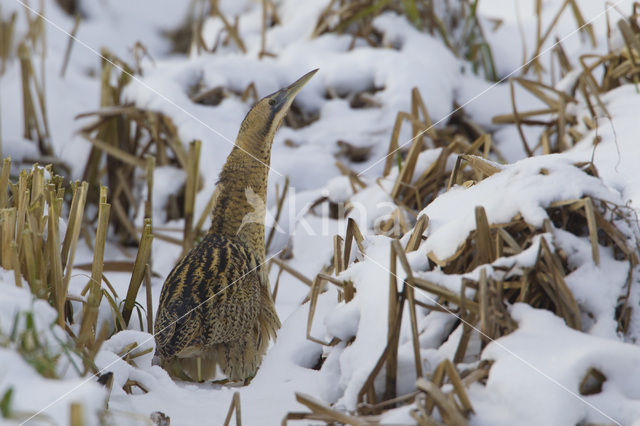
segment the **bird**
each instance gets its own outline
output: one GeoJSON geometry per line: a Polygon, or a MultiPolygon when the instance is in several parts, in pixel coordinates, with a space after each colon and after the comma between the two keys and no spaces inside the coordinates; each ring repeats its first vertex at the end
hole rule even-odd
{"type": "Polygon", "coordinates": [[[275,340],[277,332],[281,326],[270,291],[265,260],[265,207],[271,150],[275,133],[289,110],[295,97],[318,70],[314,69],[300,78],[292,84],[263,98],[251,108],[242,122],[234,145],[219,175],[210,227],[199,244],[179,260],[164,282],[161,292],[154,328],[156,348],[152,364],[163,366],[171,375],[186,380],[201,382],[214,379],[219,369],[226,375],[228,381],[246,383],[254,377],[271,340],[275,340]]]}

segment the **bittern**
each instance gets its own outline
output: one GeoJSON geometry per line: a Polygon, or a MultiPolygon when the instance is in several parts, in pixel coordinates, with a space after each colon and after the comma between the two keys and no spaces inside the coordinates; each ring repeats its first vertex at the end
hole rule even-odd
{"type": "Polygon", "coordinates": [[[155,324],[156,351],[153,364],[159,364],[176,376],[198,381],[208,380],[215,377],[218,365],[230,381],[248,380],[255,375],[271,339],[275,339],[280,323],[270,291],[265,261],[265,206],[271,149],[275,132],[281,124],[296,95],[318,70],[313,70],[292,84],[258,101],[249,111],[243,121],[233,148],[220,172],[210,228],[200,243],[182,258],[167,277],[162,289],[155,324]]]}

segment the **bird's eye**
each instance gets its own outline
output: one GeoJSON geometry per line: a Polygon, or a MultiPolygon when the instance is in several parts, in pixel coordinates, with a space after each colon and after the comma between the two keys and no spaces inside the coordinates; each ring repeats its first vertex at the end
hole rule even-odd
{"type": "Polygon", "coordinates": [[[268,104],[271,106],[275,105],[276,102],[275,99],[271,98],[273,99],[269,99],[268,104]]]}

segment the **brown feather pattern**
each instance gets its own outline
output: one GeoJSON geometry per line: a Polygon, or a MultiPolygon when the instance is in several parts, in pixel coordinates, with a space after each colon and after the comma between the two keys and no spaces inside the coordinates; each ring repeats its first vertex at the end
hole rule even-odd
{"type": "Polygon", "coordinates": [[[270,340],[275,339],[280,324],[271,295],[265,266],[264,227],[264,211],[256,215],[255,206],[247,201],[247,192],[255,199],[265,202],[271,149],[274,135],[297,93],[316,71],[312,71],[290,86],[264,98],[251,109],[243,121],[234,147],[228,157],[220,174],[218,193],[213,210],[211,227],[199,245],[188,252],[177,264],[166,279],[162,289],[155,325],[156,355],[154,359],[174,376],[192,380],[206,380],[214,377],[218,366],[232,381],[247,380],[254,376],[268,347],[270,340]],[[250,223],[242,223],[249,213],[253,219],[250,223]]]}

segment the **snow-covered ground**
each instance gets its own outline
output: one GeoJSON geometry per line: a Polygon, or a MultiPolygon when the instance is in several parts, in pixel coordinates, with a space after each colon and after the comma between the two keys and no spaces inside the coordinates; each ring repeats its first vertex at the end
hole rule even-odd
{"type": "MultiPolygon", "coordinates": [[[[582,129],[583,139],[565,153],[527,158],[515,125],[495,126],[492,117],[513,111],[507,77],[520,75],[523,62],[533,55],[536,30],[535,0],[480,0],[478,8],[501,82],[493,83],[474,73],[470,64],[455,56],[438,37],[417,31],[404,17],[387,11],[371,23],[383,38],[383,48],[370,47],[365,41],[334,33],[311,36],[327,0],[276,0],[280,23],[267,29],[265,50],[274,55],[261,58],[262,2],[222,0],[219,8],[226,17],[239,16],[238,27],[248,53],[242,54],[232,41],[210,54],[171,55],[162,32],[180,26],[189,12],[187,2],[139,0],[132,2],[80,1],[83,14],[65,77],[59,74],[73,21],[54,1],[44,1],[47,54],[44,64],[51,139],[55,155],[69,165],[74,178],[81,178],[91,145],[75,132],[86,122],[75,116],[99,108],[99,50],[104,47],[133,63],[132,46],[140,40],[153,59],[141,59],[142,70],[124,90],[125,101],[164,113],[173,120],[182,141],[202,140],[201,169],[204,185],[196,197],[196,218],[206,206],[244,115],[253,103],[238,96],[253,82],[259,98],[283,87],[315,67],[321,69],[298,96],[296,106],[320,119],[300,128],[281,127],[273,144],[267,206],[275,213],[275,190],[289,177],[291,186],[269,255],[274,256],[287,247],[293,252],[289,265],[311,279],[332,261],[334,234],[345,235],[346,221],[308,213],[309,205],[322,196],[359,206],[353,215],[365,235],[365,251],[338,278],[353,281],[357,293],[351,302],[339,301],[334,285],[319,296],[311,335],[323,341],[339,338],[337,346],[324,346],[307,339],[308,287],[286,272],[280,276],[276,306],[283,326],[252,383],[244,387],[177,382],[158,366],[151,366],[152,352],[126,362],[117,355],[134,341],[139,352],[154,345],[152,334],[141,331],[138,322],[106,341],[94,362],[104,372],[114,373],[111,395],[91,377],[81,378],[73,367],[74,355],[61,356],[56,380],[43,378],[20,358],[13,342],[0,346],[0,397],[12,388],[12,411],[20,417],[1,421],[16,425],[39,412],[28,424],[69,424],[69,404],[81,402],[87,424],[95,424],[107,397],[112,424],[144,424],[156,410],[169,416],[173,425],[222,424],[235,391],[240,393],[243,424],[279,424],[288,411],[306,411],[295,399],[295,392],[308,394],[339,410],[354,411],[360,390],[387,343],[390,238],[374,233],[375,223],[390,213],[392,181],[380,180],[397,111],[410,111],[411,88],[418,87],[435,127],[443,128],[458,105],[491,136],[508,164],[499,166],[500,172],[470,187],[456,186],[424,207],[430,222],[421,246],[407,257],[415,274],[459,293],[463,278],[477,279],[481,268],[455,277],[429,265],[428,256],[449,259],[475,228],[475,206],[484,206],[489,223],[506,223],[518,214],[533,226],[542,226],[550,203],[589,196],[630,208],[634,215],[640,210],[640,181],[635,166],[640,153],[636,129],[640,103],[637,87],[628,83],[602,96],[612,119],[602,116],[595,130],[582,129]],[[187,95],[196,84],[209,88],[221,86],[233,92],[215,107],[193,103],[187,95]],[[372,149],[364,162],[351,162],[340,155],[339,141],[372,149]],[[350,166],[368,186],[355,194],[336,164],[336,158],[350,166]],[[352,108],[349,97],[370,91],[371,107],[352,108]],[[600,178],[589,176],[573,165],[593,158],[600,178]],[[131,379],[148,389],[128,394],[121,387],[131,379]]],[[[485,267],[488,276],[499,276],[502,266],[515,269],[532,266],[542,239],[565,250],[572,272],[564,278],[583,312],[583,332],[575,331],[549,312],[518,303],[510,311],[520,328],[480,349],[479,339],[471,344],[469,364],[493,359],[486,386],[475,382],[468,391],[475,412],[468,421],[475,425],[567,425],[593,423],[640,424],[640,315],[632,311],[627,335],[618,334],[615,313],[618,298],[626,292],[627,278],[632,276],[629,305],[640,310],[639,272],[600,246],[600,264],[593,263],[590,240],[560,230],[540,235],[528,250],[485,267]],[[589,366],[598,368],[607,378],[600,393],[582,397],[577,389],[589,366]]],[[[614,22],[631,11],[632,1],[578,1],[585,20],[593,24],[596,46],[583,34],[567,9],[543,49],[540,61],[550,71],[550,50],[559,39],[575,67],[581,54],[606,52],[610,43],[622,45],[614,22]]],[[[32,312],[38,332],[52,351],[64,352],[65,331],[53,325],[56,312],[41,300],[33,301],[27,289],[16,288],[12,272],[0,274],[0,335],[22,334],[28,312],[32,312]]],[[[19,62],[13,59],[0,79],[0,114],[2,154],[19,161],[38,157],[36,145],[22,137],[22,98],[19,62]]],[[[424,370],[430,374],[444,358],[453,358],[462,329],[451,314],[423,309],[417,313],[424,370]]],[[[398,396],[416,390],[410,322],[404,314],[398,354],[398,396]]],[[[155,312],[163,281],[180,255],[181,247],[156,239],[153,244],[153,299],[155,312]]],[[[178,169],[158,168],[154,182],[154,206],[163,206],[186,178],[178,169]]],[[[33,2],[2,0],[1,18],[18,11],[17,41],[26,34],[25,9],[40,10],[33,2]]],[[[219,18],[205,19],[201,37],[207,46],[213,46],[224,26],[219,18]]],[[[407,406],[386,412],[379,421],[390,424],[415,424],[407,406]]],[[[541,102],[522,90],[516,97],[519,111],[543,108],[541,102]]],[[[109,272],[107,276],[120,295],[127,292],[129,274],[109,272]]],[[[545,0],[542,15],[545,28],[565,1],[545,0]]],[[[434,148],[421,154],[414,178],[434,162],[440,151],[434,148]]],[[[105,260],[131,260],[136,252],[121,249],[108,245],[105,260]]],[[[69,293],[79,295],[87,280],[80,270],[71,279],[69,293]]],[[[624,230],[631,250],[638,245],[636,217],[624,230]]],[[[183,221],[167,222],[157,207],[154,225],[182,229],[183,221]]],[[[86,263],[92,258],[89,248],[80,244],[76,263],[86,263]]],[[[411,128],[405,123],[399,134],[400,145],[410,145],[411,128]]],[[[576,117],[587,115],[584,101],[572,106],[576,117]]],[[[538,140],[539,128],[526,127],[528,140],[538,140]]],[[[420,300],[433,304],[430,294],[416,292],[420,300]]],[[[109,307],[103,302],[101,318],[110,319],[109,307]]],[[[278,277],[276,265],[270,275],[272,285],[278,277]]],[[[406,276],[397,266],[399,283],[406,276]]],[[[143,290],[137,300],[146,306],[143,290]]],[[[397,166],[387,178],[398,175],[397,166]]]]}

